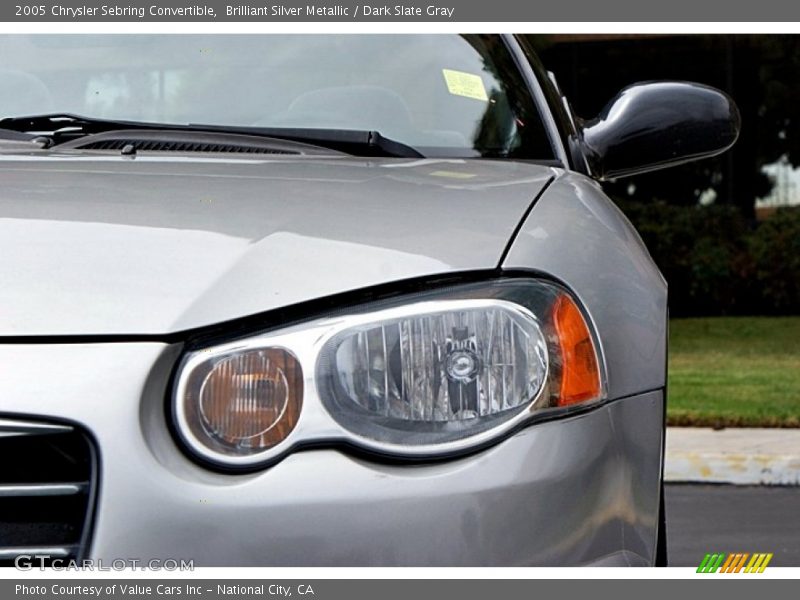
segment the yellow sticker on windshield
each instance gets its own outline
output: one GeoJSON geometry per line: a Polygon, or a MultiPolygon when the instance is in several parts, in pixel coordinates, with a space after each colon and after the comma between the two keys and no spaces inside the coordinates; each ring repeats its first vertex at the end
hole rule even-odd
{"type": "Polygon", "coordinates": [[[477,75],[464,72],[447,69],[442,70],[448,90],[450,94],[474,99],[484,101],[488,101],[488,97],[481,77],[477,75]]]}

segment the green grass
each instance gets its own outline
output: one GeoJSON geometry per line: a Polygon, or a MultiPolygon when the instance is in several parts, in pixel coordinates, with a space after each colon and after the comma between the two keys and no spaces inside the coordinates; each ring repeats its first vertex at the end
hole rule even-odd
{"type": "Polygon", "coordinates": [[[668,423],[674,425],[710,426],[800,427],[800,317],[718,317],[720,318],[675,319],[670,324],[668,423]]]}

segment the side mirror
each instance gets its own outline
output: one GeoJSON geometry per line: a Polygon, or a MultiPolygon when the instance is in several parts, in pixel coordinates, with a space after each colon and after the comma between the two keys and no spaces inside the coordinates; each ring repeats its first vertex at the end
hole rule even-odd
{"type": "Polygon", "coordinates": [[[635,84],[624,89],[606,106],[597,118],[584,123],[582,132],[584,152],[594,176],[602,180],[638,174],[720,154],[728,149],[735,143],[740,131],[740,116],[734,101],[723,92],[707,86],[688,82],[647,82],[635,84]]]}

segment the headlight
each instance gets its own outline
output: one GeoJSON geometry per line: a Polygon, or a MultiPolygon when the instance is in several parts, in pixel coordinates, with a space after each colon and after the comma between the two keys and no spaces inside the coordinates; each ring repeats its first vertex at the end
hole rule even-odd
{"type": "Polygon", "coordinates": [[[363,306],[334,317],[323,318],[220,346],[193,351],[184,358],[178,374],[173,407],[178,433],[192,454],[217,465],[252,468],[279,458],[294,446],[310,443],[341,443],[396,457],[427,458],[467,451],[490,443],[533,418],[561,413],[603,398],[601,370],[595,342],[582,312],[566,290],[550,282],[512,279],[425,292],[363,306]]]}
{"type": "Polygon", "coordinates": [[[366,438],[398,445],[441,444],[467,437],[490,428],[537,403],[546,402],[542,391],[548,370],[548,354],[545,336],[535,316],[523,307],[504,300],[445,300],[418,304],[373,315],[374,321],[345,329],[326,344],[320,357],[317,376],[321,399],[333,418],[346,429],[366,438]]]}
{"type": "Polygon", "coordinates": [[[183,412],[180,417],[192,439],[200,441],[212,451],[222,456],[232,457],[253,455],[276,446],[288,436],[296,425],[302,404],[303,386],[302,371],[296,359],[287,350],[276,348],[257,348],[214,356],[190,372],[185,383],[183,412]]]}

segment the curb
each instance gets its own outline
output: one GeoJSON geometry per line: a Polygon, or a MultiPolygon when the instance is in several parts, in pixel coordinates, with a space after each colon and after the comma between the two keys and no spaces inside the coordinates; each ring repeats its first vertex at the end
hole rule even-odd
{"type": "Polygon", "coordinates": [[[719,431],[702,428],[668,428],[665,463],[665,481],[673,483],[721,483],[739,485],[771,485],[800,486],[800,429],[768,429],[732,428],[719,431]]]}

